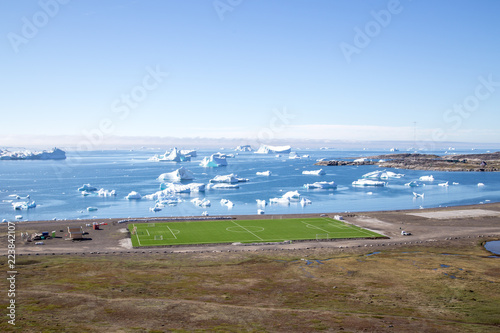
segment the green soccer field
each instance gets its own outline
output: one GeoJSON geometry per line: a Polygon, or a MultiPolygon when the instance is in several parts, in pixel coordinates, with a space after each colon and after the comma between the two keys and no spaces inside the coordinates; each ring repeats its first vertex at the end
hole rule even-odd
{"type": "Polygon", "coordinates": [[[131,233],[133,247],[148,246],[225,243],[234,243],[238,242],[245,243],[280,242],[287,240],[309,240],[332,239],[363,238],[385,237],[374,232],[340,221],[324,217],[316,218],[275,219],[257,220],[222,220],[155,223],[135,223],[128,226],[131,233]]]}

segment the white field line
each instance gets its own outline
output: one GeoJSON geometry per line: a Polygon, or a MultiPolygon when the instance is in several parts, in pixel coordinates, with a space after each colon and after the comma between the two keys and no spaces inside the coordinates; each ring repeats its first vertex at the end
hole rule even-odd
{"type": "Polygon", "coordinates": [[[148,235],[149,237],[150,235],[148,229],[146,229],[146,231],[148,235]]]}
{"type": "Polygon", "coordinates": [[[262,239],[262,238],[258,236],[254,233],[244,227],[233,221],[230,222],[232,222],[238,226],[242,228],[246,231],[253,235],[254,236],[262,241],[264,241],[264,239],[262,239]]]}
{"type": "Polygon", "coordinates": [[[167,227],[174,237],[176,240],[177,238],[173,232],[168,225],[167,227]]]}
{"type": "Polygon", "coordinates": [[[327,231],[321,228],[308,223],[304,221],[300,221],[305,224],[310,228],[320,230],[328,234],[329,233],[331,232],[329,231],[327,231]]]}
{"type": "MultiPolygon", "coordinates": [[[[136,236],[139,246],[142,246],[140,242],[140,241],[137,230],[136,228],[136,236]]],[[[135,223],[133,226],[135,227],[135,223]]]]}

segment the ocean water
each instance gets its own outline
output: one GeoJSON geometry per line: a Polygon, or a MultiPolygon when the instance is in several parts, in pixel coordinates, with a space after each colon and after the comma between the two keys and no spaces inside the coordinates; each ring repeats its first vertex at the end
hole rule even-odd
{"type": "MultiPolygon", "coordinates": [[[[22,215],[22,220],[35,220],[183,216],[200,216],[204,210],[213,215],[257,214],[256,199],[265,200],[281,196],[288,191],[298,190],[301,195],[312,201],[311,205],[301,206],[299,202],[288,205],[267,205],[264,209],[266,214],[349,212],[425,208],[494,202],[500,202],[500,173],[446,172],[386,169],[406,175],[399,179],[389,179],[387,187],[354,187],[350,184],[366,173],[381,169],[376,166],[351,166],[321,167],[313,165],[318,158],[334,159],[349,158],[390,153],[386,151],[350,151],[334,149],[324,150],[295,150],[301,156],[308,154],[309,158],[289,159],[287,153],[280,157],[243,152],[228,160],[228,167],[204,168],[199,165],[202,158],[218,151],[199,150],[198,155],[189,162],[177,163],[148,161],[148,157],[165,152],[156,150],[67,152],[67,159],[62,161],[0,161],[0,220],[14,221],[16,215],[22,215]],[[160,174],[173,171],[182,166],[196,174],[194,182],[206,184],[217,175],[236,174],[241,178],[249,178],[249,182],[239,184],[239,189],[212,190],[200,193],[178,195],[184,201],[175,206],[167,206],[157,213],[149,210],[155,203],[149,200],[128,200],[124,198],[130,191],[137,191],[142,195],[151,194],[159,190],[160,182],[156,179],[160,174]],[[118,193],[115,197],[82,196],[77,189],[87,183],[100,189],[114,190],[118,193]],[[38,204],[35,208],[24,210],[14,210],[11,203],[12,195],[28,196],[38,204]],[[307,190],[302,185],[317,181],[335,181],[338,186],[335,190],[307,190]],[[424,175],[434,175],[435,181],[423,187],[411,188],[403,185],[424,175]],[[211,201],[211,207],[201,208],[189,201],[194,198],[206,198],[211,201]],[[302,175],[303,170],[316,170],[321,168],[327,172],[324,176],[302,175]],[[232,210],[220,204],[221,199],[231,200],[234,204],[232,210]],[[257,176],[256,172],[270,170],[272,176],[257,176]],[[424,198],[415,198],[412,192],[425,193],[424,198]],[[436,185],[447,181],[451,184],[447,188],[436,185]],[[98,207],[97,211],[88,212],[86,207],[98,207]],[[479,188],[478,183],[486,184],[479,188]]],[[[222,150],[227,154],[236,152],[229,150],[222,150]]],[[[441,151],[428,153],[445,154],[441,151]]]]}

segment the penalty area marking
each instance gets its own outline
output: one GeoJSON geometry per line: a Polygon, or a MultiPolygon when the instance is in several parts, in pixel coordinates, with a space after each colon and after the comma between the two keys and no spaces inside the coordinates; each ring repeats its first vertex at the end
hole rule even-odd
{"type": "Polygon", "coordinates": [[[242,227],[232,226],[226,228],[227,231],[240,233],[245,232],[260,232],[265,230],[265,228],[256,226],[248,226],[244,228],[242,227]]]}
{"type": "MultiPolygon", "coordinates": [[[[167,226],[167,227],[171,233],[174,237],[176,240],[177,238],[175,234],[169,226],[167,226]]],[[[176,231],[178,231],[177,229],[176,231]]]]}
{"type": "MultiPolygon", "coordinates": [[[[136,231],[136,236],[139,246],[142,246],[140,242],[139,236],[137,232],[136,231]]],[[[136,227],[135,224],[132,226],[136,227]]]]}

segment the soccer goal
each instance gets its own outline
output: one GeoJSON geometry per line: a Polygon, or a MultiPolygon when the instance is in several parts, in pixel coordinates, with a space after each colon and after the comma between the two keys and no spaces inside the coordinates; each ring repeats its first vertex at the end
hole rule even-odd
{"type": "Polygon", "coordinates": [[[163,236],[161,235],[155,235],[154,238],[154,240],[163,240],[163,236]]]}
{"type": "Polygon", "coordinates": [[[316,234],[316,240],[318,241],[325,240],[329,240],[330,238],[330,234],[316,234]]]}
{"type": "Polygon", "coordinates": [[[155,223],[148,223],[148,227],[155,227],[155,223]]]}

